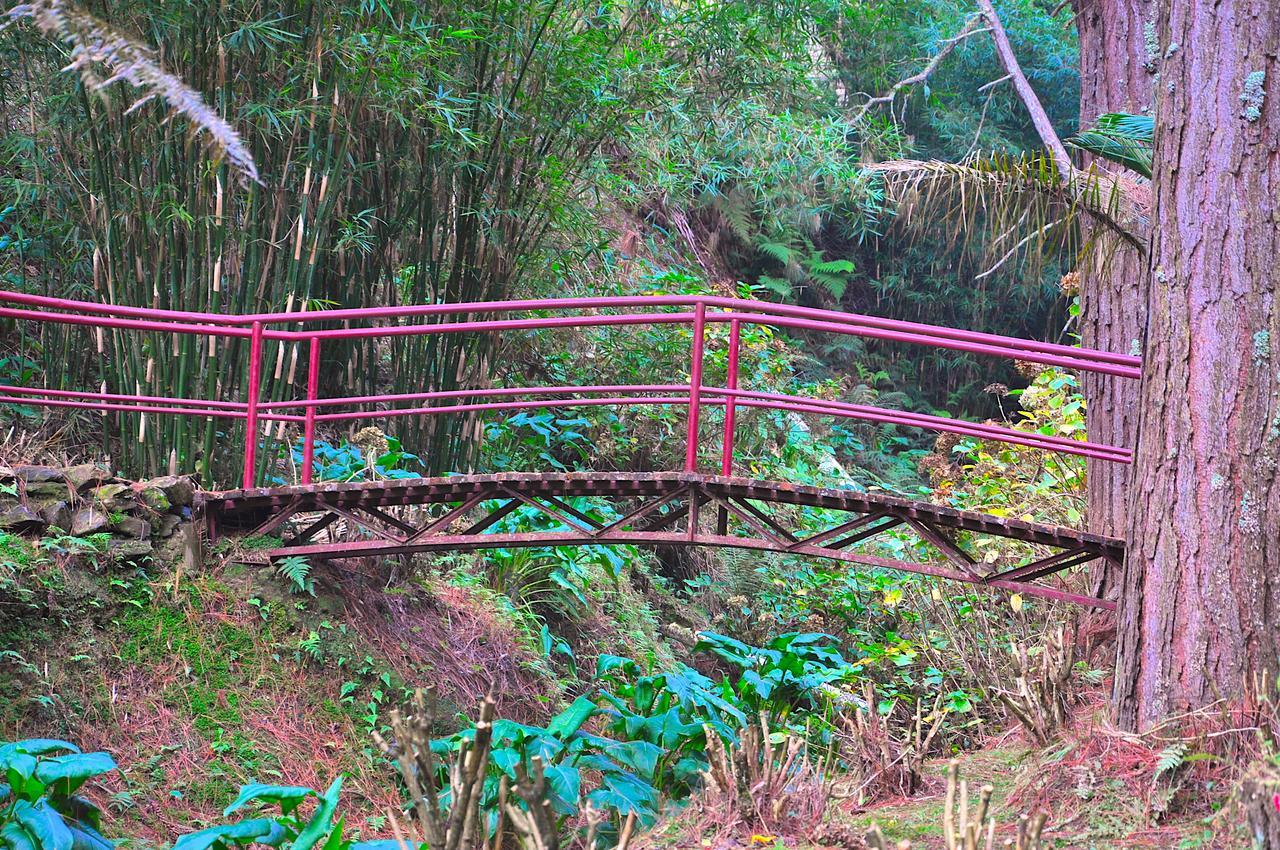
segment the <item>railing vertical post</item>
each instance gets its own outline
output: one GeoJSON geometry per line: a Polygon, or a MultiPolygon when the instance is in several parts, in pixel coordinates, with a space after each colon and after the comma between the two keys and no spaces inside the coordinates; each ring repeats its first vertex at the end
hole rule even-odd
{"type": "MultiPolygon", "coordinates": [[[[736,396],[728,395],[725,402],[725,412],[724,433],[722,443],[722,456],[721,475],[732,476],[733,468],[734,442],[736,421],[736,396]]],[[[730,321],[730,333],[726,385],[729,390],[736,390],[739,386],[738,378],[741,322],[738,318],[730,321]]]]}
{"type": "Polygon", "coordinates": [[[250,341],[250,352],[244,456],[244,465],[242,486],[247,489],[254,486],[256,471],[256,451],[258,436],[258,410],[260,390],[263,326],[262,321],[254,321],[250,341]]]}
{"type": "Polygon", "coordinates": [[[321,339],[317,336],[310,337],[307,391],[307,403],[304,415],[304,436],[301,481],[302,485],[309,485],[312,481],[314,458],[315,426],[316,408],[314,403],[318,397],[320,354],[321,339]]]}
{"type": "Polygon", "coordinates": [[[701,392],[702,383],[706,304],[700,300],[696,307],[693,331],[690,386],[688,409],[688,424],[685,469],[688,473],[696,471],[699,433],[701,392]]]}

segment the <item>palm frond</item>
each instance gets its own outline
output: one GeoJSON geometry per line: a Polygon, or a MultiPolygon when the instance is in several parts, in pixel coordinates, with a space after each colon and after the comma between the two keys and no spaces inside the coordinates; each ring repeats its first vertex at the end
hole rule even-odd
{"type": "Polygon", "coordinates": [[[1069,179],[1063,179],[1051,159],[1040,153],[1012,156],[1000,153],[972,157],[962,162],[898,160],[868,165],[866,171],[884,182],[886,199],[897,208],[899,225],[935,236],[940,230],[951,240],[965,240],[982,233],[979,262],[986,268],[984,275],[1010,264],[1022,264],[1027,275],[1038,276],[1043,259],[1060,250],[1077,251],[1102,245],[1115,245],[1116,238],[1099,240],[1099,233],[1112,233],[1143,251],[1145,243],[1142,235],[1149,219],[1145,190],[1129,181],[1092,170],[1076,170],[1069,179]],[[1104,226],[1090,229],[1089,242],[1081,244],[1081,217],[1104,226]]]}
{"type": "Polygon", "coordinates": [[[1152,116],[1123,113],[1108,113],[1098,117],[1094,127],[1066,140],[1070,145],[1121,165],[1150,179],[1152,175],[1152,164],[1154,137],[1154,120],[1152,116]]]}

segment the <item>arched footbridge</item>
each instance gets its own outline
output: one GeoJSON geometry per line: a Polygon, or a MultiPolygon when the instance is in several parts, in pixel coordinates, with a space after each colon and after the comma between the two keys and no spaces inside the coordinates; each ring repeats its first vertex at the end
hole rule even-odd
{"type": "MultiPolygon", "coordinates": [[[[1072,438],[842,401],[767,392],[740,386],[742,329],[749,324],[894,341],[1038,363],[1132,380],[1140,375],[1138,357],[877,317],[716,296],[645,296],[472,303],[234,315],[130,307],[0,291],[0,319],[82,326],[90,333],[125,332],[208,338],[208,352],[218,344],[247,346],[245,397],[206,399],[130,393],[0,385],[0,403],[231,421],[242,435],[243,474],[240,488],[201,492],[197,500],[211,538],[229,532],[276,536],[283,542],[268,555],[339,559],[430,551],[602,544],[719,546],[827,558],[852,564],[911,572],[1104,608],[1114,604],[1067,588],[1054,575],[1094,560],[1123,561],[1123,542],[1083,531],[964,511],[884,494],[752,479],[735,475],[735,425],[740,409],[765,408],[806,416],[855,419],[957,434],[1119,463],[1131,462],[1130,450],[1072,438]],[[357,421],[601,405],[620,407],[659,405],[683,408],[686,421],[683,469],[641,472],[516,472],[337,483],[314,480],[317,433],[357,421]],[[386,395],[327,397],[320,394],[321,357],[328,341],[362,339],[386,340],[433,334],[500,334],[539,329],[629,328],[684,324],[690,328],[687,381],[658,385],[476,387],[386,395]],[[268,435],[287,429],[298,432],[302,458],[297,483],[256,486],[265,466],[257,453],[268,435]],[[305,392],[296,398],[262,399],[263,368],[279,369],[288,351],[305,353],[305,392]],[[940,556],[926,563],[869,554],[864,544],[881,533],[906,527],[940,556]],[[1025,563],[995,568],[976,559],[961,541],[976,534],[1031,543],[1025,563]],[[710,331],[716,327],[714,342],[724,354],[724,386],[704,381],[710,331]],[[520,509],[540,515],[542,531],[507,532],[504,518],[520,509]],[[822,517],[827,527],[815,532],[813,518],[822,517]]],[[[219,368],[212,356],[204,368],[219,368]]]]}

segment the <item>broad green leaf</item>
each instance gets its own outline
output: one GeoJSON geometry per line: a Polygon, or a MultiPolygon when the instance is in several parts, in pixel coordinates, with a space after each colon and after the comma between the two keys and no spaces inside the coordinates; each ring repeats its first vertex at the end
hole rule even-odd
{"type": "Polygon", "coordinates": [[[581,777],[578,768],[560,764],[555,764],[545,767],[545,776],[552,793],[551,803],[559,814],[570,815],[576,813],[581,792],[581,777]]]}
{"type": "Polygon", "coordinates": [[[24,752],[14,751],[5,755],[0,761],[0,769],[4,770],[9,778],[10,783],[18,787],[15,778],[25,780],[33,778],[37,767],[37,759],[33,756],[24,752]]]}
{"type": "Polygon", "coordinates": [[[45,799],[34,802],[20,800],[15,803],[10,816],[28,832],[40,850],[71,850],[74,838],[62,817],[45,799]]]}
{"type": "Polygon", "coordinates": [[[657,763],[664,753],[662,748],[654,744],[644,741],[628,741],[626,742],[613,742],[604,749],[606,753],[621,764],[648,778],[652,778],[656,769],[657,763]]]}
{"type": "Polygon", "coordinates": [[[579,697],[565,710],[551,720],[547,727],[547,732],[558,738],[565,739],[576,733],[586,721],[595,714],[598,708],[596,704],[590,697],[584,695],[579,697]]]}
{"type": "Polygon", "coordinates": [[[633,659],[607,654],[601,654],[597,659],[596,678],[600,678],[615,670],[620,670],[624,673],[632,673],[638,669],[636,663],[633,659]]]}
{"type": "Polygon", "coordinates": [[[49,786],[58,785],[56,792],[64,797],[74,793],[90,778],[113,771],[118,767],[112,757],[103,751],[91,753],[78,753],[41,759],[35,773],[37,779],[49,786]]]}
{"type": "Polygon", "coordinates": [[[64,750],[73,753],[78,753],[82,751],[75,744],[59,739],[48,739],[34,738],[18,741],[11,744],[0,745],[0,759],[2,759],[6,749],[13,748],[32,755],[43,755],[60,750],[64,750]]]}
{"type": "Polygon", "coordinates": [[[643,826],[650,826],[656,819],[656,808],[658,801],[658,792],[652,785],[631,774],[623,773],[610,773],[603,777],[601,786],[588,794],[588,800],[598,807],[617,810],[622,816],[634,811],[643,826]]]}
{"type": "Polygon", "coordinates": [[[0,826],[0,847],[4,847],[10,850],[40,850],[34,836],[16,821],[10,821],[0,826]]]}
{"type": "Polygon", "coordinates": [[[95,829],[81,822],[67,824],[73,836],[73,850],[114,850],[115,845],[104,837],[95,829]]]}
{"type": "Polygon", "coordinates": [[[223,812],[223,816],[229,816],[250,802],[259,801],[279,804],[283,814],[287,815],[293,812],[307,797],[318,796],[313,789],[297,786],[283,786],[258,783],[250,783],[241,787],[238,797],[223,812]]]}
{"type": "Polygon", "coordinates": [[[344,817],[340,816],[335,822],[331,831],[323,846],[323,850],[342,850],[344,844],[343,835],[345,821],[344,817]]]}
{"type": "Polygon", "coordinates": [[[285,828],[275,820],[267,818],[255,818],[228,825],[215,826],[179,837],[171,850],[209,850],[209,848],[259,843],[274,847],[280,845],[286,836],[285,828]]]}
{"type": "Polygon", "coordinates": [[[340,774],[320,798],[320,802],[310,820],[292,843],[291,850],[310,850],[322,838],[326,836],[332,827],[332,820],[337,808],[343,778],[340,774]]]}
{"type": "Polygon", "coordinates": [[[522,762],[521,754],[512,748],[502,748],[491,751],[490,760],[493,765],[512,779],[516,778],[516,766],[522,762]]]}

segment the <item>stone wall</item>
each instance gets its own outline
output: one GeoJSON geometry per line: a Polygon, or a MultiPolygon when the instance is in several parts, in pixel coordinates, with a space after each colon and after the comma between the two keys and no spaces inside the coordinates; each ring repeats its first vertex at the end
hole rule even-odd
{"type": "Polygon", "coordinates": [[[65,468],[30,466],[0,467],[0,531],[35,536],[44,536],[58,533],[81,537],[109,533],[108,550],[120,560],[131,560],[150,554],[153,542],[170,537],[182,522],[191,518],[196,487],[189,477],[168,476],[137,482],[116,478],[110,468],[100,464],[88,463],[65,468]]]}

